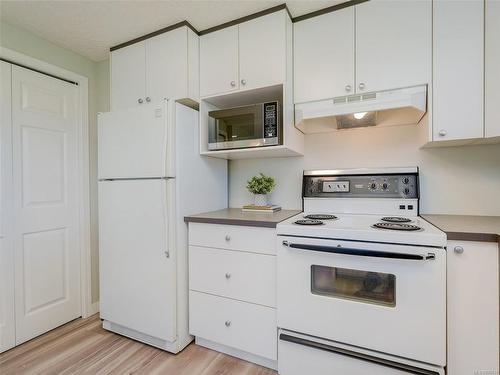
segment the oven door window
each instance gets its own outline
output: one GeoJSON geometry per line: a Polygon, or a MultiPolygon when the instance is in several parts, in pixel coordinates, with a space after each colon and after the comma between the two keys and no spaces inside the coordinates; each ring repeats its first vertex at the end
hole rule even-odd
{"type": "Polygon", "coordinates": [[[377,272],[364,271],[342,268],[317,265],[311,265],[311,292],[316,295],[353,300],[368,303],[392,307],[396,306],[395,295],[396,279],[395,275],[377,272]]]}

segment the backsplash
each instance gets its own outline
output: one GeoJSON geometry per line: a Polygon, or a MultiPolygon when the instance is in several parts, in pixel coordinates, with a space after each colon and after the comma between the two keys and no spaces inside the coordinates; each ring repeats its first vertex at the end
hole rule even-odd
{"type": "Polygon", "coordinates": [[[271,197],[271,202],[280,205],[284,208],[301,209],[301,195],[302,173],[303,169],[331,169],[348,168],[418,166],[420,170],[421,213],[432,213],[482,215],[500,215],[500,145],[487,145],[435,148],[420,148],[424,143],[427,128],[424,118],[423,123],[416,125],[380,128],[376,127],[310,135],[305,136],[305,157],[261,159],[233,160],[229,162],[229,206],[238,207],[251,201],[251,196],[245,189],[247,179],[259,172],[273,176],[277,182],[277,186],[271,197]]]}

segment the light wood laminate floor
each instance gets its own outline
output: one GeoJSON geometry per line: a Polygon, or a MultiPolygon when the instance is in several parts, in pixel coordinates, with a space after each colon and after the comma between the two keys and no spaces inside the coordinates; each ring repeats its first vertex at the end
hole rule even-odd
{"type": "Polygon", "coordinates": [[[178,354],[174,355],[144,344],[129,339],[102,329],[98,314],[86,319],[78,319],[8,351],[0,354],[0,375],[23,374],[89,374],[93,375],[104,374],[132,374],[137,375],[154,374],[177,375],[224,375],[228,374],[257,375],[276,375],[275,371],[247,362],[192,344],[178,354]]]}

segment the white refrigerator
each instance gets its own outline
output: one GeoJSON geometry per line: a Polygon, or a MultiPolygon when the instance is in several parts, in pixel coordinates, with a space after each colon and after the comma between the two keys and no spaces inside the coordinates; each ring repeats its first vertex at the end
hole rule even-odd
{"type": "Polygon", "coordinates": [[[103,328],[177,354],[192,340],[188,330],[188,291],[187,226],[183,218],[188,215],[227,207],[227,161],[199,156],[199,117],[197,111],[171,100],[165,100],[158,103],[146,104],[138,107],[98,114],[98,179],[100,302],[100,311],[103,328]]]}

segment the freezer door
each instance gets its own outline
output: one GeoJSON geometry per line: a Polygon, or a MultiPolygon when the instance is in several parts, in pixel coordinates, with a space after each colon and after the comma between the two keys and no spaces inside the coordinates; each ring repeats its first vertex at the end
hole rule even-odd
{"type": "Polygon", "coordinates": [[[167,205],[167,191],[173,180],[156,179],[158,180],[133,180],[103,181],[99,182],[99,232],[100,276],[100,298],[101,318],[154,337],[173,342],[176,337],[176,326],[175,259],[168,246],[169,234],[169,214],[172,210],[167,205]]]}
{"type": "Polygon", "coordinates": [[[98,171],[99,179],[126,178],[162,177],[167,175],[166,159],[170,157],[167,152],[169,148],[169,127],[168,100],[153,104],[146,104],[142,106],[105,113],[98,114],[98,171]]]}

